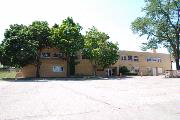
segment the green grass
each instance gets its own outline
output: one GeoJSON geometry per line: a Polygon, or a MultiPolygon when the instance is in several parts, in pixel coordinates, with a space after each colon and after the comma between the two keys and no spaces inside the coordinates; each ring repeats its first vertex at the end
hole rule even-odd
{"type": "Polygon", "coordinates": [[[0,79],[5,78],[15,78],[16,72],[14,71],[9,71],[11,72],[7,71],[0,71],[0,79]]]}

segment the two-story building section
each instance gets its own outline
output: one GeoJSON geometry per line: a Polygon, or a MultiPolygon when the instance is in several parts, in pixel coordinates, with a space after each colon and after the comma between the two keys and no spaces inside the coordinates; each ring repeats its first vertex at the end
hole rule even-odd
{"type": "MultiPolygon", "coordinates": [[[[103,69],[101,68],[97,68],[97,75],[102,76],[108,76],[106,75],[113,76],[118,76],[120,75],[119,68],[123,66],[125,66],[131,71],[129,72],[137,73],[140,75],[158,75],[163,74],[166,70],[170,70],[171,68],[171,58],[169,54],[157,53],[144,52],[126,51],[119,51],[120,56],[118,61],[113,65],[112,65],[108,68],[103,69]]],[[[66,55],[59,50],[54,48],[46,48],[42,50],[40,58],[41,63],[40,72],[40,76],[43,77],[66,77],[67,73],[67,62],[65,56],[66,55]]],[[[84,56],[79,52],[77,55],[77,59],[75,60],[79,63],[75,66],[75,75],[82,75],[80,76],[87,75],[92,75],[94,74],[93,67],[89,59],[84,56]]],[[[35,77],[36,73],[36,67],[32,65],[28,65],[22,68],[22,76],[25,77],[35,77]]]]}
{"type": "Polygon", "coordinates": [[[119,51],[120,57],[117,63],[113,65],[112,66],[112,67],[116,67],[118,71],[118,67],[125,66],[132,72],[138,73],[140,75],[142,72],[142,75],[159,75],[164,73],[166,69],[167,70],[170,70],[171,68],[171,58],[170,54],[159,53],[153,52],[145,52],[127,51],[119,51]]]}

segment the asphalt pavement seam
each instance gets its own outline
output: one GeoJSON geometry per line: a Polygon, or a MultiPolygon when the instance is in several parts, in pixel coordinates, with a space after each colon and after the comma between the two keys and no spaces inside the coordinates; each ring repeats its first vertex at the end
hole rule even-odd
{"type": "Polygon", "coordinates": [[[68,90],[76,94],[86,97],[88,99],[98,102],[102,104],[104,104],[112,108],[114,108],[112,109],[118,111],[122,108],[114,106],[111,104],[105,101],[100,100],[95,98],[91,96],[89,96],[81,92],[75,90],[71,88],[66,87],[61,84],[60,86],[63,88],[68,90]]]}

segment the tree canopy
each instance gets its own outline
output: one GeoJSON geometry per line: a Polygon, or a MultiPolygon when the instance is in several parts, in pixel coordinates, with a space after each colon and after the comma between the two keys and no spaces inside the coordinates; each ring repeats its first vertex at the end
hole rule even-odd
{"type": "Polygon", "coordinates": [[[23,25],[13,24],[15,25],[10,25],[10,28],[6,30],[4,34],[4,38],[3,42],[2,42],[0,47],[1,59],[0,58],[2,64],[6,66],[19,67],[24,67],[25,65],[34,63],[36,57],[37,46],[36,42],[33,42],[29,40],[28,35],[28,27],[23,25]]]}
{"type": "Polygon", "coordinates": [[[75,67],[76,63],[75,59],[78,52],[83,51],[83,54],[90,58],[91,63],[95,66],[104,68],[108,67],[116,62],[118,58],[118,49],[117,44],[111,43],[113,42],[108,41],[109,37],[106,33],[100,32],[97,28],[93,27],[87,31],[85,37],[81,33],[82,27],[77,23],[75,23],[71,17],[66,18],[68,19],[63,20],[61,24],[56,24],[50,28],[47,21],[34,21],[28,26],[20,24],[20,25],[16,24],[10,25],[10,27],[5,31],[4,35],[4,39],[0,45],[0,62],[4,65],[14,67],[23,67],[30,64],[36,66],[36,77],[40,77],[39,71],[41,66],[41,62],[40,58],[41,54],[41,50],[44,48],[51,47],[60,48],[58,49],[65,53],[67,64],[67,75],[71,74],[70,67],[74,73],[75,71],[75,67]]]}
{"type": "Polygon", "coordinates": [[[10,25],[10,28],[5,31],[3,43],[2,41],[1,45],[1,62],[3,65],[17,67],[23,67],[26,65],[30,64],[35,65],[37,69],[36,72],[36,77],[40,77],[39,73],[40,65],[41,64],[39,58],[40,60],[40,50],[43,48],[51,45],[50,38],[49,40],[50,34],[50,29],[47,22],[45,21],[33,21],[32,24],[28,26],[15,24],[14,25],[10,25]]]}
{"type": "Polygon", "coordinates": [[[84,41],[83,37],[81,33],[82,27],[77,23],[75,23],[71,17],[66,18],[68,19],[63,20],[63,22],[58,26],[57,24],[53,26],[52,31],[52,39],[54,40],[55,46],[63,50],[66,54],[70,56],[74,56],[78,50],[82,49],[84,45],[84,41]]]}
{"type": "Polygon", "coordinates": [[[106,33],[102,32],[100,32],[97,28],[93,27],[89,29],[90,30],[86,32],[85,39],[85,45],[83,50],[83,54],[88,58],[89,58],[93,66],[94,70],[94,74],[96,75],[96,71],[97,67],[105,68],[108,67],[113,64],[118,60],[119,56],[118,51],[119,49],[116,44],[113,43],[108,41],[109,37],[106,33]]]}
{"type": "Polygon", "coordinates": [[[145,43],[143,43],[142,49],[144,50],[156,48],[155,49],[162,46],[168,49],[168,50],[173,56],[176,60],[177,67],[179,65],[178,54],[177,50],[178,46],[177,41],[179,36],[178,33],[179,32],[178,29],[177,22],[178,18],[177,7],[177,3],[173,0],[145,0],[145,6],[142,10],[144,14],[144,16],[136,18],[132,23],[131,26],[133,32],[138,34],[141,36],[145,35],[146,37],[147,35],[147,42],[145,43]]]}
{"type": "MultiPolygon", "coordinates": [[[[74,72],[75,68],[75,59],[74,58],[77,52],[84,47],[84,42],[83,35],[81,33],[82,27],[77,23],[75,23],[71,17],[66,18],[68,19],[63,20],[63,21],[59,26],[56,24],[53,26],[52,31],[52,38],[55,46],[60,49],[63,50],[66,55],[67,61],[67,74],[69,77],[71,70],[70,72],[70,67],[74,72]],[[74,63],[74,64],[70,64],[70,63],[74,63]]],[[[74,74],[74,73],[75,72],[71,73],[74,74]]]]}

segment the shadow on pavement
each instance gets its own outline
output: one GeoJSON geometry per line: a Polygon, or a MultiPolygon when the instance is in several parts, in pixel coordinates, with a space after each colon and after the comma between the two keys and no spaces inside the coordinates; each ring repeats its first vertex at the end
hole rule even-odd
{"type": "Polygon", "coordinates": [[[134,76],[125,76],[121,77],[108,77],[110,78],[104,77],[77,77],[61,78],[0,78],[0,80],[4,81],[13,82],[44,82],[59,81],[87,81],[102,80],[125,80],[129,78],[134,78],[134,76]]]}

